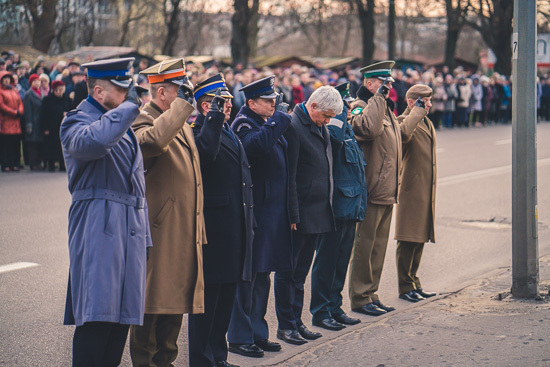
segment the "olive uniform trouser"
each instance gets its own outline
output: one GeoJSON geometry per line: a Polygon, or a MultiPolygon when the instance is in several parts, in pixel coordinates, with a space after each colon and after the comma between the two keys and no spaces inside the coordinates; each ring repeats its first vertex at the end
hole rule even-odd
{"type": "Polygon", "coordinates": [[[380,205],[368,203],[364,220],[358,226],[357,235],[353,251],[350,269],[350,280],[349,291],[352,310],[359,308],[366,304],[379,300],[379,296],[375,294],[378,289],[385,257],[389,234],[393,209],[393,205],[380,205]]]}
{"type": "Polygon", "coordinates": [[[144,322],[143,326],[132,325],[130,329],[130,354],[132,361],[133,367],[147,367],[151,366],[166,367],[170,367],[175,366],[171,363],[177,358],[178,352],[177,340],[182,324],[183,318],[183,314],[146,314],[144,316],[144,322]]]}
{"type": "Polygon", "coordinates": [[[421,284],[419,279],[416,274],[418,270],[424,247],[424,243],[420,243],[401,241],[397,242],[396,256],[398,279],[399,294],[403,294],[413,290],[421,288],[421,284]]]}

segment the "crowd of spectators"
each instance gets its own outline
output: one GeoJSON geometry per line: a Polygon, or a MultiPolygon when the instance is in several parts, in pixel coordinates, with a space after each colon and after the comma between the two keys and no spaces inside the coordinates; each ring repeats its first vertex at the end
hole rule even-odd
{"type": "MultiPolygon", "coordinates": [[[[0,57],[0,78],[2,82],[0,93],[0,161],[3,172],[18,171],[25,165],[20,164],[22,151],[25,164],[32,170],[64,170],[58,134],[60,124],[65,114],[88,96],[84,71],[76,60],[62,60],[51,63],[40,57],[32,63],[22,59],[12,51],[3,51],[0,57]]],[[[395,80],[389,96],[395,103],[395,115],[401,114],[406,107],[405,93],[413,85],[421,83],[433,88],[433,105],[429,116],[436,127],[448,129],[458,127],[483,126],[489,124],[510,123],[511,117],[512,78],[496,73],[489,75],[468,72],[459,67],[452,71],[445,67],[440,70],[432,67],[423,70],[412,67],[402,69],[395,68],[392,75],[395,80]]],[[[232,118],[244,103],[244,94],[238,90],[253,81],[275,74],[275,89],[284,96],[284,101],[292,107],[308,99],[314,90],[323,85],[336,85],[346,81],[350,81],[350,94],[354,98],[363,78],[357,70],[349,66],[337,70],[325,69],[319,59],[312,68],[296,64],[288,68],[279,67],[258,69],[251,67],[244,69],[239,66],[235,68],[225,67],[214,64],[206,68],[199,64],[187,64],[187,72],[193,85],[222,71],[234,97],[232,118]]],[[[550,76],[537,80],[537,104],[539,120],[550,121],[550,76]]],[[[139,71],[149,67],[148,59],[142,59],[133,67],[136,83],[147,87],[147,79],[139,76],[139,71]]],[[[148,96],[143,96],[144,103],[148,102],[148,96]]]]}

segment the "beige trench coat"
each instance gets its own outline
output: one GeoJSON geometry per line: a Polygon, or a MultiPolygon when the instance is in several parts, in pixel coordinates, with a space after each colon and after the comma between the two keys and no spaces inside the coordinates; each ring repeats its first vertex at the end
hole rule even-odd
{"type": "Polygon", "coordinates": [[[436,181],[436,136],[433,124],[426,116],[427,112],[419,107],[413,107],[412,112],[408,107],[398,119],[402,128],[403,146],[402,183],[398,203],[396,207],[396,218],[395,239],[403,241],[420,243],[435,242],[435,233],[434,229],[436,181]]]}
{"type": "Polygon", "coordinates": [[[147,277],[145,313],[163,314],[204,313],[204,288],[202,252],[202,245],[206,243],[206,236],[203,213],[203,191],[199,157],[192,130],[186,121],[194,109],[192,105],[177,97],[169,109],[163,113],[151,103],[146,104],[133,125],[137,137],[144,157],[144,165],[146,172],[146,196],[148,204],[153,245],[147,265],[147,277]]]}

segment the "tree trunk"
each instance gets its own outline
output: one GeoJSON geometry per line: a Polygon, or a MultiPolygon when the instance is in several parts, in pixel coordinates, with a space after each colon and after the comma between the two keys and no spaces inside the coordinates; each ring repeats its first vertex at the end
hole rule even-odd
{"type": "Polygon", "coordinates": [[[34,27],[33,26],[32,43],[33,47],[45,53],[47,53],[53,40],[55,37],[55,26],[57,15],[56,9],[58,0],[44,0],[41,7],[41,12],[39,16],[33,19],[34,27]]]}
{"type": "Polygon", "coordinates": [[[451,71],[455,68],[455,55],[458,39],[464,23],[464,17],[465,15],[460,0],[457,3],[456,7],[453,6],[453,0],[445,0],[447,25],[446,35],[445,54],[444,65],[448,66],[451,71]]]}
{"type": "Polygon", "coordinates": [[[253,0],[250,8],[248,0],[234,0],[234,8],[235,12],[232,18],[232,28],[231,51],[233,66],[240,64],[244,67],[248,66],[248,59],[256,54],[257,42],[259,14],[259,0],[253,0]]]}
{"type": "Polygon", "coordinates": [[[179,35],[180,25],[180,4],[181,0],[170,0],[171,2],[172,8],[171,12],[167,18],[166,27],[166,36],[162,51],[163,54],[173,56],[174,54],[174,48],[177,41],[179,35]]]}
{"type": "Polygon", "coordinates": [[[494,10],[485,29],[480,33],[487,45],[492,49],[496,56],[497,60],[495,64],[495,71],[505,75],[511,75],[512,69],[512,52],[511,43],[513,28],[512,30],[513,12],[513,1],[505,0],[493,0],[493,4],[494,10]]]}
{"type": "Polygon", "coordinates": [[[358,10],[359,19],[361,28],[362,38],[362,61],[365,66],[371,63],[373,56],[375,47],[374,42],[374,14],[375,0],[367,0],[366,4],[361,0],[355,0],[355,4],[358,10]]]}
{"type": "Polygon", "coordinates": [[[395,4],[395,0],[389,0],[389,4],[388,25],[388,59],[394,60],[395,56],[395,4]]]}

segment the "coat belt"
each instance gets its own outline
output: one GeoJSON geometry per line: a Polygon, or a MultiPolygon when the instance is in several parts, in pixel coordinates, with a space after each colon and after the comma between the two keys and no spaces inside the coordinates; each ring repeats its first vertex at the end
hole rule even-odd
{"type": "Polygon", "coordinates": [[[108,200],[142,209],[145,208],[145,197],[136,196],[115,191],[106,189],[85,189],[83,190],[76,190],[72,195],[72,201],[77,201],[95,199],[101,199],[108,200]]]}

